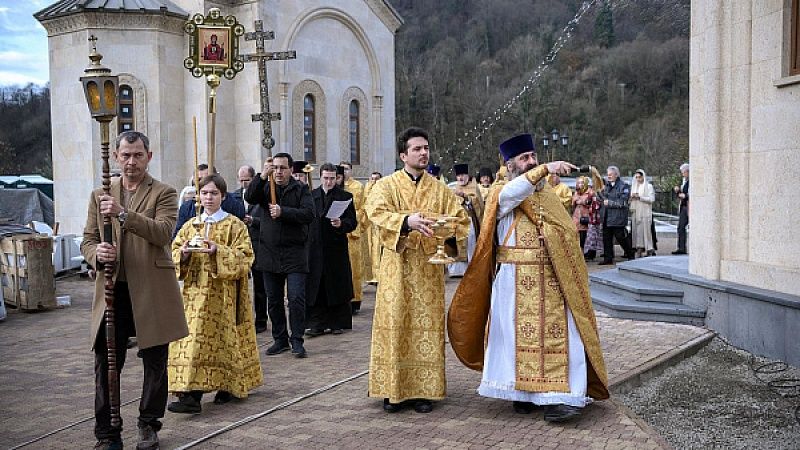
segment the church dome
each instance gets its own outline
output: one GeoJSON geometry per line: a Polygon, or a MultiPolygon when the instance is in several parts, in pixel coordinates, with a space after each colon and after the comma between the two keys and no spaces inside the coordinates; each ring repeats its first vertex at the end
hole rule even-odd
{"type": "Polygon", "coordinates": [[[131,13],[159,13],[184,18],[188,18],[188,13],[184,11],[169,0],[61,0],[51,5],[34,14],[35,18],[40,21],[69,15],[77,13],[90,11],[94,12],[131,13]]]}

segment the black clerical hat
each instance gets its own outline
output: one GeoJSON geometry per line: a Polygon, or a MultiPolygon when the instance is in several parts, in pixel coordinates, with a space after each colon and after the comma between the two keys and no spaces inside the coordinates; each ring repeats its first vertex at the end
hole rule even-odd
{"type": "Polygon", "coordinates": [[[308,165],[307,161],[298,160],[294,160],[296,161],[293,161],[292,169],[292,173],[304,173],[303,169],[308,165]]]}

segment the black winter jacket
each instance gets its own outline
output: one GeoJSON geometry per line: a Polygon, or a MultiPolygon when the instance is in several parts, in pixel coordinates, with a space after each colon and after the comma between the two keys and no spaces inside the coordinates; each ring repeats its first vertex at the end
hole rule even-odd
{"type": "Polygon", "coordinates": [[[308,273],[308,254],[305,246],[309,235],[309,227],[314,217],[314,205],[311,194],[307,186],[291,178],[286,186],[278,185],[276,191],[277,202],[281,207],[281,215],[273,220],[269,212],[270,194],[270,185],[258,175],[251,183],[245,193],[246,202],[260,206],[259,248],[256,252],[256,267],[259,271],[274,273],[308,273]]]}
{"type": "Polygon", "coordinates": [[[613,187],[610,182],[606,182],[600,198],[608,200],[608,205],[601,204],[600,216],[604,226],[613,227],[627,227],[629,211],[630,185],[618,178],[613,187]]]}

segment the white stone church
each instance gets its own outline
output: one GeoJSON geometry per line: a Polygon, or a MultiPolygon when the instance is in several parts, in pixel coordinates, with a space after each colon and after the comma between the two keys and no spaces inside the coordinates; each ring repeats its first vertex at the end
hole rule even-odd
{"type": "MultiPolygon", "coordinates": [[[[49,45],[53,155],[56,207],[56,219],[65,233],[81,233],[85,222],[87,201],[92,189],[100,186],[101,163],[98,125],[90,117],[79,79],[88,64],[89,35],[97,36],[97,50],[104,56],[102,63],[120,77],[120,111],[112,126],[112,138],[119,131],[134,129],[149,135],[153,155],[149,173],[181,190],[193,172],[194,150],[192,120],[197,116],[200,163],[206,160],[208,89],[203,78],[194,78],[182,63],[188,52],[188,35],[182,30],[186,20],[197,12],[205,15],[211,7],[220,8],[223,16],[232,15],[251,32],[255,20],[263,20],[265,30],[275,31],[275,39],[265,42],[266,51],[296,50],[295,60],[268,62],[270,110],[282,114],[282,120],[273,123],[274,152],[284,151],[313,163],[352,161],[357,178],[366,178],[371,171],[392,172],[395,167],[395,126],[394,37],[403,20],[386,0],[217,0],[140,0],[136,2],[117,0],[61,0],[34,15],[47,30],[49,45]]],[[[250,63],[232,80],[223,79],[217,91],[216,165],[232,190],[236,185],[236,169],[245,163],[261,169],[261,123],[251,121],[251,114],[260,113],[259,82],[256,63],[250,63]]],[[[240,39],[240,54],[255,53],[255,42],[240,39]]]]}

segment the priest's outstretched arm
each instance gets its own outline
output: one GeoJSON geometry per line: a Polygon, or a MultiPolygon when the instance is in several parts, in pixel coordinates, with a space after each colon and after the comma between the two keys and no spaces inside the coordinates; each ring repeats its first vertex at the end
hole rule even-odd
{"type": "Polygon", "coordinates": [[[549,172],[546,165],[540,165],[530,170],[523,176],[518,176],[503,186],[500,192],[498,202],[499,203],[497,216],[499,220],[509,214],[521,203],[529,196],[534,193],[535,187],[549,172]]]}

